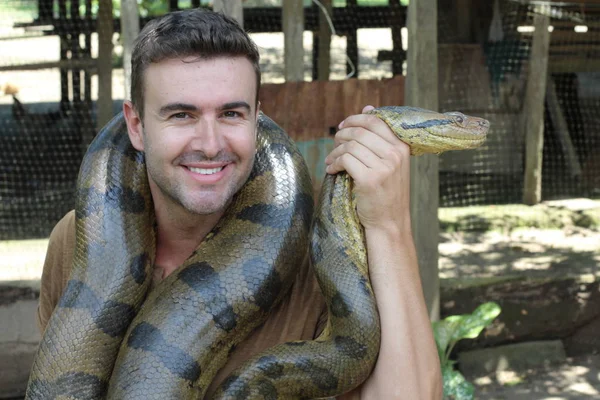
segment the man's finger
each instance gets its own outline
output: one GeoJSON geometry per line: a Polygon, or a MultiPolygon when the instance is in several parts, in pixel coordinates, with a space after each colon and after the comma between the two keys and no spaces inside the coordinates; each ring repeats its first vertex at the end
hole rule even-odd
{"type": "MultiPolygon", "coordinates": [[[[325,161],[327,165],[335,164],[335,161],[344,154],[350,154],[362,163],[368,168],[375,168],[379,162],[381,164],[381,158],[374,153],[371,149],[356,141],[349,141],[337,147],[326,157],[325,161]]],[[[338,172],[333,167],[332,171],[338,172]]]]}
{"type": "Polygon", "coordinates": [[[350,116],[339,124],[340,131],[345,128],[363,128],[375,133],[390,143],[395,143],[398,139],[386,123],[376,116],[371,114],[359,114],[350,116]]]}
{"type": "Polygon", "coordinates": [[[402,149],[403,144],[396,136],[392,134],[392,140],[388,141],[380,135],[372,131],[359,127],[351,127],[349,128],[344,128],[336,133],[335,142],[336,148],[341,146],[346,143],[356,141],[372,151],[376,155],[382,159],[386,159],[390,158],[392,152],[396,152],[400,149],[402,149]]]}
{"type": "Polygon", "coordinates": [[[326,170],[327,173],[334,174],[342,171],[346,171],[355,181],[360,181],[360,179],[369,169],[368,167],[350,153],[345,153],[336,158],[333,163],[328,166],[326,170]]]}
{"type": "Polygon", "coordinates": [[[371,105],[368,105],[364,107],[362,111],[363,114],[368,112],[374,109],[375,107],[371,105]]]}

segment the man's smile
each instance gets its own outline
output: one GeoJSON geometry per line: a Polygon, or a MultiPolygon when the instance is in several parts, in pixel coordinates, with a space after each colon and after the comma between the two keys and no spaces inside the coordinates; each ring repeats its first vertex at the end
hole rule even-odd
{"type": "Polygon", "coordinates": [[[204,175],[211,175],[216,173],[219,172],[224,169],[224,167],[210,168],[202,168],[188,167],[189,170],[195,173],[201,174],[204,175]]]}
{"type": "Polygon", "coordinates": [[[207,165],[181,165],[186,173],[197,182],[204,184],[215,184],[225,178],[235,164],[233,163],[217,163],[219,164],[207,165]]]}

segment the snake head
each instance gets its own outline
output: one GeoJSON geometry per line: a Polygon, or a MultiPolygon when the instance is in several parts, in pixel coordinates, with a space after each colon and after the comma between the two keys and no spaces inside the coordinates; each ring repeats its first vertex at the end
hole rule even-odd
{"type": "Polygon", "coordinates": [[[412,155],[418,155],[428,153],[440,154],[445,151],[477,148],[484,143],[490,125],[488,121],[479,117],[469,116],[459,112],[439,113],[434,111],[413,107],[387,106],[376,108],[368,113],[376,115],[386,123],[399,138],[410,146],[412,155]]]}

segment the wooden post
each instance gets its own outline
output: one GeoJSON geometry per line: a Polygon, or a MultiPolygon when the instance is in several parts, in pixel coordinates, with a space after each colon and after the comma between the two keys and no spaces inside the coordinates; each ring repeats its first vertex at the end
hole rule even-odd
{"type": "MultiPolygon", "coordinates": [[[[61,85],[61,92],[60,109],[63,110],[68,109],[70,100],[69,99],[69,88],[68,69],[60,69],[61,85]]],[[[69,43],[68,34],[64,32],[59,33],[60,45],[60,60],[63,61],[68,59],[69,43]]],[[[59,24],[66,26],[68,20],[67,17],[66,1],[58,2],[59,24]]]]}
{"type": "Polygon", "coordinates": [[[526,139],[526,155],[523,197],[524,204],[533,205],[539,203],[541,198],[544,119],[544,102],[546,91],[550,35],[548,31],[549,17],[541,13],[537,13],[534,17],[534,31],[529,61],[527,85],[521,119],[526,139]]]}
{"type": "MultiPolygon", "coordinates": [[[[411,214],[413,234],[416,246],[425,299],[431,320],[439,320],[439,300],[438,245],[439,232],[438,209],[439,196],[438,177],[438,157],[434,155],[424,155],[411,158],[411,214]]],[[[411,0],[408,9],[407,27],[408,32],[407,71],[405,90],[405,104],[433,110],[438,110],[438,60],[437,27],[437,0],[411,0]]]]}
{"type": "Polygon", "coordinates": [[[405,24],[405,22],[401,8],[400,2],[392,1],[390,4],[390,11],[395,16],[392,23],[393,27],[391,28],[393,49],[389,55],[392,62],[392,75],[403,75],[403,65],[406,58],[406,54],[402,46],[402,28],[405,24]]]}
{"type": "Polygon", "coordinates": [[[97,122],[96,126],[98,130],[104,126],[113,117],[112,78],[112,58],[113,46],[112,42],[113,32],[113,9],[112,0],[100,0],[97,20],[98,40],[98,90],[97,113],[97,122]]]}
{"type": "Polygon", "coordinates": [[[304,12],[302,0],[287,0],[282,2],[282,20],[284,36],[284,53],[285,75],[286,81],[304,81],[304,76],[303,60],[304,56],[303,40],[304,24],[304,12]]]}
{"type": "Polygon", "coordinates": [[[457,35],[461,43],[471,43],[472,41],[471,29],[472,25],[472,17],[473,11],[472,0],[455,0],[456,24],[457,22],[456,29],[457,35]]]}
{"type": "MultiPolygon", "coordinates": [[[[359,56],[358,52],[357,29],[346,32],[346,53],[350,62],[346,62],[346,73],[349,74],[354,73],[353,78],[358,78],[359,68],[359,56]]],[[[358,12],[357,5],[357,0],[347,0],[346,8],[349,12],[350,17],[356,16],[358,12]]]]}
{"type": "Polygon", "coordinates": [[[121,29],[123,49],[124,88],[124,99],[130,99],[131,83],[131,61],[133,46],[133,44],[140,31],[139,18],[139,13],[137,4],[137,0],[122,0],[121,5],[121,14],[120,18],[121,22],[121,29]]]}
{"type": "MultiPolygon", "coordinates": [[[[89,116],[90,120],[89,127],[93,130],[93,125],[91,122],[91,109],[92,105],[91,92],[91,73],[89,70],[85,70],[84,75],[84,100],[86,104],[86,108],[90,114],[89,116]]],[[[84,59],[92,59],[91,47],[92,39],[91,41],[92,36],[91,32],[85,33],[85,44],[84,59]]],[[[85,12],[84,23],[91,25],[92,21],[92,0],[85,0],[85,12]]]]}
{"type": "Polygon", "coordinates": [[[551,77],[548,77],[546,96],[549,114],[553,125],[553,130],[561,145],[570,174],[571,178],[577,178],[581,176],[582,170],[577,154],[576,150],[572,142],[565,116],[560,106],[555,85],[551,77]]]}
{"type": "MultiPolygon", "coordinates": [[[[72,88],[72,99],[74,103],[79,105],[81,102],[81,70],[75,68],[71,70],[72,88]]],[[[80,59],[82,55],[80,43],[79,39],[79,35],[71,35],[70,41],[71,53],[71,59],[80,59]]],[[[73,20],[80,21],[79,11],[81,3],[81,0],[71,0],[71,19],[73,20]]]]}
{"type": "Polygon", "coordinates": [[[38,0],[38,11],[39,19],[42,21],[49,21],[53,19],[53,0],[38,0]]]}
{"type": "MultiPolygon", "coordinates": [[[[324,14],[322,9],[319,6],[319,21],[318,44],[319,42],[318,51],[318,80],[322,80],[326,81],[329,80],[330,70],[330,50],[332,33],[327,18],[324,14]]],[[[330,18],[332,18],[332,12],[333,8],[332,4],[332,0],[322,0],[321,2],[325,8],[330,18]]]]}
{"type": "Polygon", "coordinates": [[[213,10],[217,12],[221,12],[224,14],[234,18],[240,25],[243,29],[244,24],[243,17],[243,9],[242,0],[213,0],[213,10]]]}

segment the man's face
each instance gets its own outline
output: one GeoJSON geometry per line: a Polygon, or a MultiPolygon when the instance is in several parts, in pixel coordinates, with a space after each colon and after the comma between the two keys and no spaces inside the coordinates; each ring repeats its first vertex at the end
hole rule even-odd
{"type": "Polygon", "coordinates": [[[153,198],[157,207],[182,207],[189,212],[204,215],[222,211],[227,205],[232,197],[245,183],[252,169],[255,154],[257,113],[256,104],[256,77],[251,63],[244,57],[222,57],[206,60],[191,57],[183,60],[173,59],[151,64],[145,72],[144,118],[142,139],[153,198]]]}

